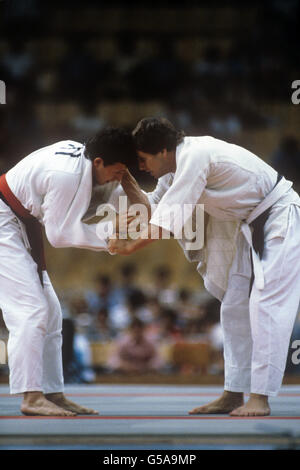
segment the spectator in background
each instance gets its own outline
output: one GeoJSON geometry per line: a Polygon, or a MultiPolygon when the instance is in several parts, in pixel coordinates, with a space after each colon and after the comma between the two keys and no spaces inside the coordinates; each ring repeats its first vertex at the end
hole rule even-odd
{"type": "Polygon", "coordinates": [[[220,107],[220,101],[222,101],[226,90],[227,80],[228,65],[225,59],[222,49],[219,46],[211,44],[205,49],[202,57],[194,62],[192,67],[192,71],[194,86],[204,90],[208,98],[214,103],[218,103],[218,110],[220,107]],[[219,86],[221,82],[223,86],[219,86]]]}
{"type": "Polygon", "coordinates": [[[25,86],[32,76],[34,65],[34,58],[32,54],[25,49],[24,41],[20,38],[16,37],[9,45],[8,51],[4,53],[2,58],[0,62],[0,65],[4,74],[4,78],[7,83],[25,86]]]}
{"type": "Polygon", "coordinates": [[[145,373],[160,370],[163,366],[163,361],[158,355],[156,346],[152,341],[147,338],[145,331],[145,325],[139,318],[134,318],[131,323],[128,332],[121,336],[117,342],[116,350],[110,359],[108,365],[115,371],[126,373],[145,373]]]}
{"type": "Polygon", "coordinates": [[[61,94],[64,99],[75,99],[81,100],[92,95],[97,96],[97,91],[103,79],[104,72],[101,67],[98,61],[94,59],[87,49],[86,44],[80,39],[72,40],[68,45],[68,50],[62,60],[58,69],[60,86],[59,87],[61,94]]]}
{"type": "Polygon", "coordinates": [[[148,57],[144,60],[139,62],[132,70],[129,77],[132,97],[138,100],[157,99],[161,99],[165,100],[170,98],[185,81],[187,74],[187,66],[177,57],[173,39],[161,38],[157,43],[157,54],[152,57],[148,57]]]}
{"type": "Polygon", "coordinates": [[[88,330],[91,323],[91,319],[89,314],[85,313],[81,313],[76,317],[75,322],[76,327],[74,336],[73,367],[73,381],[80,383],[93,383],[96,377],[92,365],[92,355],[91,351],[90,342],[88,338],[88,330]]]}
{"type": "Polygon", "coordinates": [[[187,320],[192,319],[196,317],[199,317],[199,307],[194,303],[192,298],[192,294],[188,289],[184,288],[183,288],[178,291],[178,298],[176,304],[176,308],[179,313],[180,317],[184,320],[187,320]]]}
{"type": "Polygon", "coordinates": [[[11,138],[12,139],[8,139],[9,160],[9,166],[17,162],[26,155],[35,150],[37,145],[38,146],[42,147],[44,142],[44,132],[40,121],[37,115],[35,107],[30,95],[27,92],[26,84],[22,85],[22,89],[14,88],[15,93],[12,94],[10,102],[6,105],[6,115],[5,117],[6,131],[11,138]],[[17,135],[19,138],[12,137],[17,135]]]}
{"type": "Polygon", "coordinates": [[[69,331],[69,334],[72,333],[72,342],[73,346],[72,357],[72,362],[69,364],[67,376],[69,383],[86,383],[93,382],[95,378],[94,372],[92,368],[92,362],[90,344],[89,333],[93,320],[93,316],[88,312],[87,303],[83,294],[79,293],[74,293],[69,300],[69,303],[67,311],[69,315],[64,315],[65,319],[69,317],[73,324],[72,331],[69,331]]]}
{"type": "Polygon", "coordinates": [[[207,336],[207,339],[210,345],[212,350],[211,355],[211,363],[209,372],[213,374],[220,374],[224,372],[224,364],[223,351],[224,347],[223,338],[223,334],[221,325],[220,320],[220,303],[217,299],[213,299],[208,301],[206,307],[206,312],[205,316],[203,320],[205,332],[207,336]]]}
{"type": "Polygon", "coordinates": [[[85,297],[87,304],[87,308],[90,313],[95,315],[100,309],[104,308],[108,310],[109,314],[112,308],[118,304],[118,299],[110,277],[109,275],[103,274],[98,274],[95,279],[95,290],[91,290],[86,292],[85,297]]]}
{"type": "Polygon", "coordinates": [[[123,97],[129,96],[131,92],[130,89],[130,77],[131,73],[138,65],[141,59],[139,56],[137,49],[137,36],[127,31],[121,33],[117,39],[118,43],[118,52],[115,58],[114,63],[114,80],[112,84],[112,88],[110,92],[114,92],[114,96],[123,97]]]}
{"type": "Polygon", "coordinates": [[[153,283],[152,281],[153,286],[150,290],[151,297],[156,296],[159,302],[163,304],[170,304],[176,301],[176,290],[170,287],[172,272],[168,265],[158,265],[153,271],[152,275],[153,283]]]}
{"type": "Polygon", "coordinates": [[[134,312],[146,302],[141,291],[134,288],[128,290],[128,284],[125,291],[121,290],[121,291],[113,286],[111,279],[108,275],[98,275],[96,279],[96,290],[87,292],[86,299],[88,305],[88,309],[94,316],[101,310],[106,309],[108,315],[107,318],[110,328],[115,331],[119,331],[124,328],[128,327],[133,310],[134,312]],[[132,298],[129,300],[130,295],[132,298]]]}
{"type": "Polygon", "coordinates": [[[137,267],[135,263],[129,262],[125,262],[127,263],[122,264],[120,268],[120,279],[118,284],[115,289],[116,295],[120,304],[126,304],[128,297],[136,288],[136,283],[137,267]]]}
{"type": "Polygon", "coordinates": [[[108,342],[114,339],[117,333],[117,332],[113,327],[109,319],[109,314],[107,308],[100,308],[96,316],[93,320],[88,331],[88,337],[90,341],[101,342],[108,342]]]}
{"type": "Polygon", "coordinates": [[[97,110],[97,103],[93,100],[89,100],[80,102],[80,109],[78,114],[73,117],[70,121],[70,125],[74,140],[81,142],[83,141],[85,142],[94,135],[100,130],[105,127],[107,123],[106,123],[105,119],[100,116],[97,110]]]}
{"type": "Polygon", "coordinates": [[[161,308],[161,306],[157,297],[148,295],[147,298],[147,303],[148,307],[151,311],[152,320],[152,324],[154,324],[160,320],[161,308]]]}
{"type": "Polygon", "coordinates": [[[137,288],[129,293],[127,300],[127,304],[130,318],[137,318],[142,321],[149,324],[152,320],[152,313],[147,304],[147,300],[146,296],[141,289],[137,288]]]}
{"type": "Polygon", "coordinates": [[[185,342],[192,343],[204,342],[208,342],[209,340],[205,326],[205,323],[204,323],[202,318],[191,318],[186,320],[182,331],[182,335],[185,342]]]}
{"type": "Polygon", "coordinates": [[[133,318],[137,318],[144,322],[149,323],[152,319],[151,311],[147,305],[147,299],[145,295],[141,289],[137,288],[133,288],[126,298],[125,303],[120,303],[113,308],[110,313],[110,323],[113,328],[119,331],[123,329],[128,327],[130,323],[133,318]]]}
{"type": "Polygon", "coordinates": [[[210,129],[212,134],[217,138],[224,139],[229,139],[235,137],[240,133],[242,129],[242,125],[238,115],[230,111],[223,109],[219,109],[217,113],[212,116],[209,122],[210,129]]]}
{"type": "Polygon", "coordinates": [[[72,368],[73,370],[74,352],[74,346],[75,326],[74,319],[70,316],[64,316],[62,324],[62,336],[63,340],[62,345],[62,353],[63,371],[65,383],[69,383],[73,381],[73,375],[72,368]]]}
{"type": "Polygon", "coordinates": [[[156,342],[172,343],[181,339],[182,335],[182,331],[183,323],[180,322],[180,318],[177,311],[171,307],[160,306],[160,313],[158,319],[155,324],[150,327],[149,334],[151,330],[151,337],[155,339],[156,342]]]}
{"type": "Polygon", "coordinates": [[[48,17],[47,13],[48,7],[47,2],[42,2],[38,0],[11,0],[7,2],[1,2],[5,5],[3,6],[4,10],[3,15],[5,21],[3,25],[8,34],[14,32],[22,33],[22,32],[30,34],[38,32],[43,32],[48,17]]]}

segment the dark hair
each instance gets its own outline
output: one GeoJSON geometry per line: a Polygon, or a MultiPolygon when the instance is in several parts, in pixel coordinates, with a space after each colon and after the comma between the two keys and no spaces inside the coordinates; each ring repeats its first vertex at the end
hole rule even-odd
{"type": "Polygon", "coordinates": [[[134,317],[131,322],[129,326],[131,328],[129,329],[136,328],[144,329],[146,325],[145,324],[142,320],[137,317],[134,317]]]}
{"type": "Polygon", "coordinates": [[[110,286],[112,282],[111,283],[111,279],[108,275],[104,274],[98,274],[95,278],[95,282],[98,284],[100,284],[107,287],[108,286],[110,286]]]}
{"type": "Polygon", "coordinates": [[[128,277],[132,276],[136,274],[137,269],[135,264],[131,262],[127,262],[123,264],[120,269],[122,276],[127,278],[128,277]]]}
{"type": "Polygon", "coordinates": [[[134,288],[128,295],[127,300],[127,302],[130,308],[135,309],[137,309],[145,305],[147,299],[143,291],[138,288],[134,288]]]}
{"type": "Polygon", "coordinates": [[[134,162],[136,157],[136,153],[132,134],[127,130],[123,128],[106,127],[98,132],[95,136],[88,140],[85,146],[85,156],[93,161],[96,157],[100,157],[104,160],[104,165],[111,165],[117,163],[122,163],[128,166],[132,165],[134,162]]]}
{"type": "Polygon", "coordinates": [[[160,118],[148,117],[150,118],[145,118],[139,121],[132,133],[136,149],[151,154],[155,154],[166,148],[168,151],[175,150],[178,144],[182,142],[185,135],[184,131],[176,129],[173,124],[164,118],[160,118]]]}
{"type": "Polygon", "coordinates": [[[156,278],[163,279],[168,279],[171,277],[172,273],[170,266],[161,264],[155,267],[154,271],[153,269],[153,274],[156,278]]]}

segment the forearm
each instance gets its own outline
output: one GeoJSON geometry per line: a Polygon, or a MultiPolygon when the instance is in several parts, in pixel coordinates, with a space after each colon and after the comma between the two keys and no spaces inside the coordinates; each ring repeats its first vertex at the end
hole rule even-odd
{"type": "Polygon", "coordinates": [[[135,179],[128,170],[124,175],[122,179],[121,184],[125,192],[128,197],[131,204],[143,204],[147,208],[148,216],[148,222],[151,217],[151,206],[147,197],[142,191],[139,185],[135,179]]]}
{"type": "Polygon", "coordinates": [[[86,249],[94,251],[106,251],[108,250],[106,239],[109,233],[109,222],[88,225],[78,221],[67,228],[62,229],[56,225],[45,226],[46,235],[49,242],[54,248],[75,248],[86,249]]]}

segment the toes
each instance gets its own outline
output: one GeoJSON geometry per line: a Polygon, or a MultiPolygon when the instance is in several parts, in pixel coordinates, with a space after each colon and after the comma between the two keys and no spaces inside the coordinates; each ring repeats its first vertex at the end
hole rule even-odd
{"type": "Polygon", "coordinates": [[[83,408],[78,411],[81,414],[95,415],[99,414],[99,412],[95,410],[91,409],[83,408]]]}
{"type": "Polygon", "coordinates": [[[76,416],[76,413],[74,412],[69,411],[62,409],[58,410],[53,410],[53,411],[49,413],[49,415],[54,416],[58,416],[71,417],[76,416]]]}
{"type": "Polygon", "coordinates": [[[240,416],[241,408],[241,407],[235,409],[228,414],[231,416],[240,416]]]}
{"type": "Polygon", "coordinates": [[[241,417],[246,417],[265,416],[270,414],[262,410],[261,411],[257,410],[248,410],[244,408],[237,408],[230,413],[230,416],[241,417]]]}
{"type": "Polygon", "coordinates": [[[63,414],[66,416],[75,416],[78,414],[74,412],[67,412],[63,414]]]}
{"type": "Polygon", "coordinates": [[[100,413],[97,411],[92,409],[80,408],[76,408],[76,413],[80,415],[97,415],[100,413]]]}
{"type": "Polygon", "coordinates": [[[99,412],[93,409],[86,409],[86,413],[89,414],[96,414],[94,415],[99,414],[99,412]]]}
{"type": "Polygon", "coordinates": [[[201,414],[206,412],[201,408],[196,408],[194,409],[190,411],[189,410],[189,414],[193,415],[194,414],[201,414]]]}

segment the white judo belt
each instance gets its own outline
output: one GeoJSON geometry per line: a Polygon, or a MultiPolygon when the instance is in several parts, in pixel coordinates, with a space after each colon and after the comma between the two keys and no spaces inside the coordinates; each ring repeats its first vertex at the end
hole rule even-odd
{"type": "Polygon", "coordinates": [[[252,233],[250,225],[256,219],[266,211],[280,199],[291,187],[293,183],[282,178],[276,185],[273,189],[264,199],[250,214],[246,221],[243,221],[241,225],[241,230],[246,240],[250,247],[251,251],[253,265],[254,281],[255,285],[258,290],[262,290],[264,287],[264,276],[262,267],[259,255],[254,248],[253,243],[252,233]]]}

